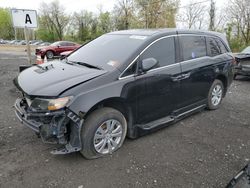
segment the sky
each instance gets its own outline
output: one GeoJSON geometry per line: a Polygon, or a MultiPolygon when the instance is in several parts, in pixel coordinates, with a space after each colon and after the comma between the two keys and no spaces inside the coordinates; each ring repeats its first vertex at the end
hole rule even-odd
{"type": "MultiPolygon", "coordinates": [[[[103,11],[110,11],[112,10],[114,5],[117,0],[59,0],[60,4],[63,5],[68,13],[77,12],[81,10],[86,10],[91,11],[95,13],[98,13],[98,7],[102,6],[103,11]]],[[[0,7],[8,7],[22,9],[32,9],[39,10],[39,6],[42,2],[49,3],[53,1],[54,0],[0,0],[0,7]]],[[[223,6],[227,0],[215,0],[217,6],[223,6]]],[[[181,6],[184,6],[188,4],[191,0],[181,0],[181,6]]],[[[203,0],[195,0],[198,2],[205,1],[203,0]]]]}
{"type": "MultiPolygon", "coordinates": [[[[64,6],[66,11],[69,13],[75,12],[76,11],[77,12],[81,10],[86,10],[91,11],[97,13],[98,11],[98,6],[99,8],[101,4],[102,5],[103,11],[111,11],[116,1],[117,0],[59,0],[60,4],[64,6]]],[[[0,0],[0,7],[8,7],[22,9],[32,9],[39,10],[39,6],[41,3],[42,2],[49,3],[53,1],[54,0],[0,0]]]]}

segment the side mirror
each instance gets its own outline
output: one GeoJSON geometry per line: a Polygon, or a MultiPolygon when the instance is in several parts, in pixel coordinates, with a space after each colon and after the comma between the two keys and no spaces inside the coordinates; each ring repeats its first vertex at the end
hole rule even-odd
{"type": "Polygon", "coordinates": [[[159,62],[154,58],[146,58],[148,59],[143,59],[142,62],[141,66],[142,64],[142,71],[145,72],[157,66],[159,62]]]}

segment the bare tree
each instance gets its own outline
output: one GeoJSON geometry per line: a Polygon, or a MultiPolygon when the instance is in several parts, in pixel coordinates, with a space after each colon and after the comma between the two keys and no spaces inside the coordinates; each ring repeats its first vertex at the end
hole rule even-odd
{"type": "Polygon", "coordinates": [[[237,36],[238,38],[242,37],[245,44],[249,44],[250,42],[250,1],[248,0],[230,0],[229,11],[229,16],[230,16],[233,23],[236,27],[237,32],[237,36]]]}
{"type": "Polygon", "coordinates": [[[40,12],[40,16],[43,17],[44,21],[44,23],[48,29],[52,32],[55,32],[59,40],[62,40],[63,38],[64,30],[69,22],[69,16],[66,15],[64,11],[64,7],[59,4],[59,1],[55,0],[49,4],[47,4],[43,2],[41,5],[40,12]]]}
{"type": "Polygon", "coordinates": [[[145,23],[145,27],[148,28],[168,27],[172,27],[175,26],[175,19],[177,11],[179,4],[179,0],[136,0],[136,5],[139,11],[139,17],[141,17],[143,22],[145,23]]]}
{"type": "Polygon", "coordinates": [[[115,14],[116,20],[117,23],[116,23],[120,30],[121,29],[128,29],[130,27],[132,19],[133,19],[133,14],[134,0],[118,0],[117,4],[115,4],[113,12],[115,14]]]}
{"type": "Polygon", "coordinates": [[[83,10],[78,13],[74,13],[73,18],[72,24],[77,31],[78,39],[81,39],[79,40],[84,41],[88,39],[89,37],[89,33],[92,28],[92,24],[94,19],[93,17],[93,13],[91,12],[85,11],[87,10],[83,10]]]}
{"type": "Polygon", "coordinates": [[[192,1],[180,11],[180,21],[184,23],[182,24],[187,24],[187,27],[190,29],[201,29],[205,20],[206,9],[207,9],[206,5],[203,4],[199,2],[196,2],[192,1]]]}

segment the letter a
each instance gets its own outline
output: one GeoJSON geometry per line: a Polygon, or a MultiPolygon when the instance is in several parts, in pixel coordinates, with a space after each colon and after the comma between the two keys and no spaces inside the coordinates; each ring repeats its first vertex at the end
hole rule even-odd
{"type": "Polygon", "coordinates": [[[29,22],[31,25],[32,23],[31,19],[29,15],[29,14],[26,14],[25,24],[27,24],[29,22]]]}

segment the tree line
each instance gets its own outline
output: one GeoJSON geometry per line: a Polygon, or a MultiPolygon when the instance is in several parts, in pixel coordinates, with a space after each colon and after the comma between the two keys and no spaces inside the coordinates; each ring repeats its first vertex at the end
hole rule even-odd
{"type": "MultiPolygon", "coordinates": [[[[194,29],[199,29],[217,31],[226,33],[228,39],[231,47],[236,51],[250,44],[250,0],[228,0],[227,5],[224,9],[217,7],[215,0],[191,1],[186,5],[182,6],[179,0],[117,0],[112,11],[103,11],[102,6],[98,7],[98,13],[94,13],[88,10],[84,10],[70,14],[66,13],[65,7],[57,0],[50,3],[41,3],[38,15],[39,28],[31,33],[31,38],[51,42],[59,40],[68,40],[75,41],[79,43],[84,43],[110,31],[140,28],[172,28],[176,27],[194,29]]],[[[0,38],[9,39],[13,39],[16,35],[19,39],[24,38],[22,29],[18,29],[14,30],[12,26],[11,19],[10,10],[6,8],[0,8],[0,38]]]]}

